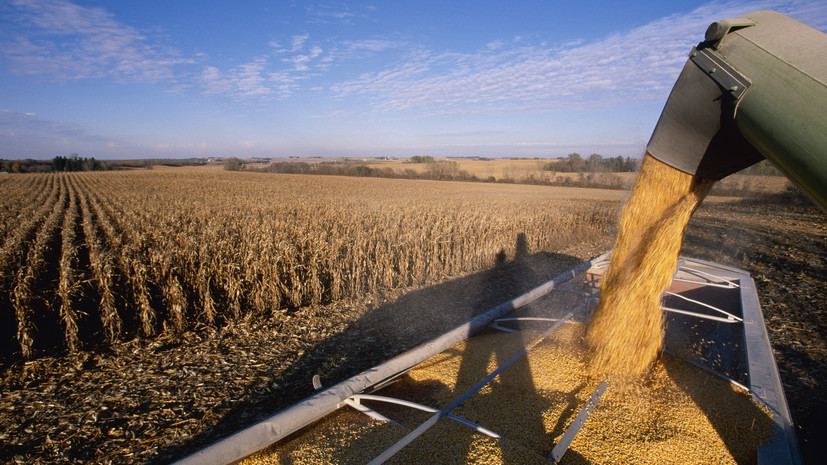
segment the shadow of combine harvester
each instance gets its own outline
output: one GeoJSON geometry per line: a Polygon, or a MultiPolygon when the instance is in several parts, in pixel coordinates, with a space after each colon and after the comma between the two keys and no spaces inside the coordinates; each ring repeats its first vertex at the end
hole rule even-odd
{"type": "Polygon", "coordinates": [[[521,233],[516,237],[514,259],[508,260],[504,249],[495,257],[495,267],[405,294],[397,299],[383,304],[360,318],[345,330],[307,349],[301,357],[275,379],[272,385],[277,386],[272,393],[237,405],[206,433],[191,440],[180,448],[164,451],[164,456],[180,456],[210,444],[243,428],[252,425],[293,404],[313,395],[315,391],[309,377],[323,371],[325,383],[333,383],[349,378],[384,362],[410,348],[437,337],[507,300],[517,297],[546,282],[549,278],[564,272],[581,263],[579,258],[568,255],[548,252],[530,253],[527,246],[525,235],[521,233]],[[342,354],[359,353],[358,358],[342,360],[342,354]]]}
{"type": "MultiPolygon", "coordinates": [[[[459,422],[486,436],[507,442],[509,438],[487,424],[498,424],[496,408],[488,409],[495,417],[484,426],[452,413],[466,402],[478,402],[505,389],[510,397],[528,401],[529,409],[542,410],[552,402],[566,403],[554,431],[565,431],[555,444],[548,443],[550,435],[541,430],[542,443],[532,453],[556,463],[561,460],[580,429],[598,405],[607,385],[605,381],[593,386],[580,386],[542,398],[535,386],[535,379],[525,375],[509,380],[497,377],[507,369],[512,373],[524,363],[525,354],[568,321],[585,321],[597,297],[598,282],[608,263],[608,253],[573,268],[513,299],[474,316],[465,323],[433,339],[327,389],[322,389],[318,378],[314,379],[315,394],[284,410],[183,459],[179,463],[231,463],[283,439],[345,406],[351,407],[389,425],[396,423],[374,406],[388,403],[426,412],[425,419],[406,429],[407,433],[378,450],[370,464],[384,463],[437,424],[459,422]],[[429,364],[437,356],[449,359],[459,357],[459,367],[450,396],[438,409],[412,401],[392,397],[395,382],[416,366],[429,364]],[[532,340],[512,339],[512,349],[501,353],[484,339],[495,330],[520,331],[522,325],[531,325],[538,322],[553,323],[540,337],[532,340]],[[474,357],[493,361],[494,369],[480,369],[484,364],[470,363],[474,357]],[[533,307],[543,310],[548,317],[520,316],[533,307]],[[594,393],[584,402],[575,402],[584,389],[594,393]]],[[[666,328],[666,351],[675,354],[674,363],[692,364],[745,390],[773,416],[774,432],[768,443],[752,451],[760,463],[791,464],[800,463],[794,433],[752,280],[746,272],[708,262],[683,258],[664,301],[666,328]]],[[[728,449],[735,450],[737,439],[701,390],[688,383],[686,391],[700,407],[728,449]]],[[[514,261],[468,278],[480,285],[498,276],[507,282],[510,277],[502,266],[516,266],[511,271],[533,273],[519,256],[514,261]]],[[[537,414],[518,421],[516,436],[544,426],[537,414]]],[[[464,457],[471,447],[469,442],[453,442],[455,456],[464,457]]],[[[418,386],[433,393],[447,390],[441,383],[428,382],[418,386]]],[[[376,446],[369,438],[359,438],[341,451],[354,451],[357,444],[376,446]]],[[[371,319],[398,308],[396,302],[365,318],[371,319]]],[[[506,462],[511,461],[504,446],[502,456],[506,462]]],[[[451,290],[460,280],[438,290],[451,290]]],[[[572,450],[567,457],[579,459],[572,450]]],[[[508,406],[500,405],[504,412],[510,412],[508,406]]],[[[488,295],[476,300],[485,303],[488,295]]],[[[323,344],[336,344],[335,338],[323,344]]],[[[292,459],[283,459],[281,463],[291,463],[292,459]]]]}

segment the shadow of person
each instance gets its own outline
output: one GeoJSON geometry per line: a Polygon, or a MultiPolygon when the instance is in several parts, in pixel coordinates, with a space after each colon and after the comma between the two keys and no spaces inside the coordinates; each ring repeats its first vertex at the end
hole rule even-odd
{"type": "Polygon", "coordinates": [[[524,233],[519,233],[516,240],[515,253],[515,263],[524,262],[529,258],[529,254],[526,236],[524,233]]]}
{"type": "MultiPolygon", "coordinates": [[[[263,393],[251,396],[223,414],[220,420],[208,431],[173,449],[162,451],[166,457],[182,456],[269,416],[313,394],[310,378],[313,374],[321,374],[323,386],[331,386],[374,366],[452,329],[479,314],[518,296],[581,263],[581,259],[573,256],[548,252],[530,253],[525,235],[517,235],[515,259],[507,261],[503,250],[501,262],[491,268],[413,291],[383,303],[376,308],[361,315],[346,327],[317,343],[310,345],[283,371],[274,374],[265,389],[254,386],[263,393]]],[[[530,387],[534,385],[530,380],[516,383],[530,387]]],[[[465,373],[471,373],[471,368],[466,366],[465,373]]],[[[505,357],[501,352],[497,357],[505,357]]]]}
{"type": "MultiPolygon", "coordinates": [[[[550,451],[552,446],[546,434],[542,415],[549,401],[538,393],[527,356],[522,356],[496,377],[474,397],[474,408],[457,409],[467,419],[486,427],[535,451],[550,451]],[[519,412],[519,425],[500,422],[506,417],[514,419],[512,415],[499,415],[503,412],[519,412]]],[[[459,397],[497,368],[523,350],[530,341],[522,330],[509,334],[493,330],[487,330],[467,340],[456,378],[455,397],[459,397]]],[[[503,294],[520,295],[530,290],[537,277],[532,265],[525,234],[521,233],[517,236],[514,259],[508,263],[498,257],[498,265],[489,272],[498,274],[496,282],[503,294]]],[[[503,463],[520,463],[520,456],[508,456],[520,450],[510,447],[502,447],[503,463]]],[[[462,444],[466,456],[471,452],[472,438],[462,444]]]]}

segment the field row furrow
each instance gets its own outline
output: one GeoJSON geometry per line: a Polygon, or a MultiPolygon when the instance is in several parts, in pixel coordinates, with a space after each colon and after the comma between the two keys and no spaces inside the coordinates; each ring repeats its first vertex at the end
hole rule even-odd
{"type": "Polygon", "coordinates": [[[1,197],[7,203],[0,211],[3,220],[0,224],[0,240],[4,249],[7,243],[13,243],[21,228],[28,221],[39,216],[48,203],[56,198],[58,189],[53,182],[56,176],[48,174],[37,174],[25,177],[14,177],[14,186],[8,186],[1,197]]]}
{"type": "MultiPolygon", "coordinates": [[[[0,345],[6,351],[19,349],[18,336],[18,319],[14,305],[15,298],[14,293],[18,283],[18,276],[28,265],[32,250],[36,243],[37,238],[46,220],[57,207],[60,196],[60,190],[54,182],[56,175],[36,175],[39,179],[32,185],[47,193],[47,197],[41,197],[42,203],[31,207],[30,212],[15,225],[0,249],[0,317],[2,321],[0,325],[0,345]]],[[[30,198],[38,198],[33,191],[30,198]]],[[[28,326],[28,320],[24,320],[23,326],[28,326]]]]}
{"type": "Polygon", "coordinates": [[[90,207],[90,201],[87,195],[83,195],[80,202],[83,219],[83,230],[89,252],[90,270],[95,286],[98,299],[97,308],[104,339],[111,343],[119,340],[121,335],[122,320],[116,307],[115,268],[112,253],[106,248],[99,232],[97,220],[90,207]]]}
{"type": "Polygon", "coordinates": [[[69,194],[68,205],[61,232],[61,253],[59,267],[59,278],[57,292],[59,299],[59,314],[63,328],[63,336],[66,347],[71,353],[79,349],[78,326],[79,317],[78,300],[78,293],[82,290],[80,268],[78,229],[80,216],[78,194],[75,188],[70,185],[68,189],[69,194]]]}
{"type": "Polygon", "coordinates": [[[2,243],[9,231],[14,229],[18,222],[22,212],[35,208],[43,202],[43,196],[48,196],[48,192],[44,189],[39,189],[34,186],[42,179],[45,180],[48,175],[42,174],[23,177],[16,176],[12,177],[5,175],[0,177],[4,181],[0,188],[3,194],[0,198],[0,243],[2,243]],[[36,197],[33,203],[30,198],[34,192],[36,197]]]}
{"type": "Polygon", "coordinates": [[[22,355],[27,358],[31,355],[37,332],[49,333],[48,329],[54,321],[51,309],[54,291],[50,284],[56,262],[55,258],[60,246],[60,229],[65,214],[68,195],[65,178],[61,177],[59,181],[59,196],[53,207],[51,212],[34,238],[34,246],[29,249],[25,264],[17,270],[16,281],[11,298],[17,323],[17,339],[22,355]]]}
{"type": "Polygon", "coordinates": [[[125,306],[125,314],[130,315],[136,315],[142,336],[149,336],[154,333],[155,313],[150,304],[150,293],[147,280],[147,265],[143,262],[144,254],[144,248],[138,235],[126,234],[123,226],[107,206],[107,200],[99,195],[93,185],[88,184],[84,186],[89,196],[93,210],[103,231],[106,243],[118,259],[118,269],[126,285],[128,291],[125,306]]]}

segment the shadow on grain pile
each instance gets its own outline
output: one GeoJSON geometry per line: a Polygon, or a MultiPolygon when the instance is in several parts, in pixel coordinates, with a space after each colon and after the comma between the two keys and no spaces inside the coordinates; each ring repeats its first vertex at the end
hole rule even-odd
{"type": "Polygon", "coordinates": [[[550,252],[529,253],[523,233],[517,236],[514,257],[508,260],[504,249],[496,255],[496,265],[489,269],[410,292],[389,300],[366,312],[345,329],[317,344],[307,347],[299,358],[270,382],[266,393],[237,404],[212,428],[181,446],[161,453],[164,457],[182,457],[270,416],[313,394],[311,378],[318,373],[324,386],[331,386],[402,353],[459,325],[473,317],[534,288],[581,263],[581,259],[573,256],[550,252]]]}

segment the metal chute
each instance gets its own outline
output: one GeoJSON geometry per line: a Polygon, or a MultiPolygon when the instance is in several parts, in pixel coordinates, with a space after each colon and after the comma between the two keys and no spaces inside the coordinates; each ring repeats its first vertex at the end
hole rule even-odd
{"type": "Polygon", "coordinates": [[[719,179],[766,158],[819,205],[827,211],[827,34],[774,11],[758,11],[733,19],[726,19],[712,24],[708,29],[704,41],[694,47],[671,93],[647,147],[647,152],[655,158],[679,170],[702,177],[719,179]]]}

